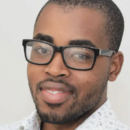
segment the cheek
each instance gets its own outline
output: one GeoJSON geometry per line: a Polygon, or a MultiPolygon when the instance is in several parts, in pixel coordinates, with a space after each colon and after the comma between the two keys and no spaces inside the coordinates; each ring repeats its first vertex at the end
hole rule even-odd
{"type": "Polygon", "coordinates": [[[101,66],[95,67],[91,70],[87,71],[78,71],[76,72],[75,70],[75,73],[72,73],[74,78],[74,83],[76,87],[77,85],[80,95],[80,99],[83,95],[91,93],[93,91],[98,89],[99,87],[99,89],[103,86],[101,86],[107,78],[108,74],[108,69],[106,67],[99,65],[101,66]]]}
{"type": "Polygon", "coordinates": [[[87,71],[78,71],[77,73],[73,74],[73,77],[75,77],[75,80],[74,80],[78,85],[83,87],[87,85],[92,84],[96,82],[100,76],[98,74],[100,73],[96,72],[95,72],[91,70],[87,71]]]}
{"type": "Polygon", "coordinates": [[[28,80],[31,85],[32,86],[36,86],[36,85],[39,81],[43,80],[43,78],[42,67],[40,66],[34,65],[29,63],[27,69],[28,80]]]}
{"type": "Polygon", "coordinates": [[[97,77],[90,71],[83,71],[85,72],[78,71],[77,73],[73,74],[73,77],[75,77],[74,82],[75,85],[78,89],[79,93],[79,97],[80,99],[85,95],[91,92],[92,89],[95,85],[96,87],[97,77]]]}

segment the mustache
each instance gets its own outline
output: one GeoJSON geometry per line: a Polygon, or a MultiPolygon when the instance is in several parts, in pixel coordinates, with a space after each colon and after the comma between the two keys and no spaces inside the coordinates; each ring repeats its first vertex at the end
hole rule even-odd
{"type": "Polygon", "coordinates": [[[49,79],[46,79],[37,83],[36,86],[36,91],[38,92],[43,84],[46,82],[51,81],[52,82],[64,84],[65,87],[69,90],[73,92],[74,92],[77,96],[78,92],[77,88],[73,85],[72,85],[64,80],[61,79],[55,80],[51,78],[47,78],[49,79]]]}

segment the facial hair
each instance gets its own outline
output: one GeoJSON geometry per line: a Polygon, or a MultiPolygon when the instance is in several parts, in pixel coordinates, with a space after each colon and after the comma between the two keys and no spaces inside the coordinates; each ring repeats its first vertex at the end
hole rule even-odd
{"type": "Polygon", "coordinates": [[[87,94],[83,96],[81,100],[79,100],[78,93],[79,93],[75,86],[74,86],[70,84],[64,80],[61,79],[56,81],[50,78],[43,81],[38,82],[36,86],[36,92],[35,96],[32,87],[33,86],[29,83],[30,88],[31,92],[36,108],[38,114],[41,119],[41,121],[48,123],[57,124],[65,124],[69,122],[71,122],[77,119],[81,118],[90,112],[92,108],[94,108],[100,101],[105,89],[107,85],[108,77],[108,75],[102,79],[102,81],[95,86],[94,87],[92,86],[90,91],[89,89],[89,93],[86,92],[87,94]],[[39,109],[40,105],[38,102],[37,94],[38,94],[39,89],[42,84],[43,83],[45,82],[48,81],[62,83],[68,88],[74,92],[73,101],[71,105],[67,107],[67,110],[63,113],[59,114],[56,112],[56,108],[60,109],[60,107],[64,104],[52,104],[45,102],[52,111],[51,111],[48,113],[46,113],[42,111],[39,109]]]}

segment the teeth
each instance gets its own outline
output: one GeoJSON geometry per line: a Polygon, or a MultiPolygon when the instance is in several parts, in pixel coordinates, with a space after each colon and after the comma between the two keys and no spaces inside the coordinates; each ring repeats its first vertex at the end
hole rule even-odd
{"type": "Polygon", "coordinates": [[[48,92],[54,95],[58,94],[59,93],[64,93],[61,91],[55,91],[45,90],[48,92]]]}

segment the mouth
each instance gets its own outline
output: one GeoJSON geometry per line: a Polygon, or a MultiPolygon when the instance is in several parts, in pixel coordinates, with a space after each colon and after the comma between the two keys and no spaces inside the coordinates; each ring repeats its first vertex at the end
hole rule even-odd
{"type": "Polygon", "coordinates": [[[61,83],[51,82],[48,81],[48,82],[43,83],[43,85],[41,85],[40,90],[40,96],[42,100],[48,103],[53,104],[62,104],[68,100],[70,99],[73,94],[73,92],[68,89],[67,88],[64,84],[61,83]]]}
{"type": "Polygon", "coordinates": [[[45,91],[54,95],[61,93],[63,93],[63,91],[55,91],[47,90],[45,91]]]}

